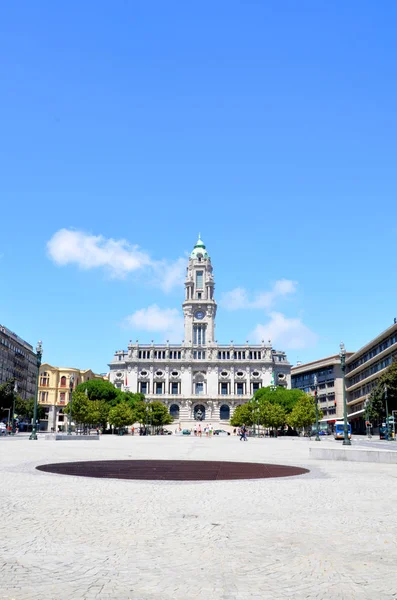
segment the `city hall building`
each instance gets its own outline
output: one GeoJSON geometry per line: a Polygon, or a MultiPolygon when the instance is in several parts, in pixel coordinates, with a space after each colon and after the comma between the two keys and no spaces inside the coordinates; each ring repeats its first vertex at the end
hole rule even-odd
{"type": "Polygon", "coordinates": [[[185,284],[185,299],[182,305],[184,317],[184,340],[179,344],[150,344],[130,343],[127,350],[116,351],[110,365],[110,381],[119,389],[143,393],[148,401],[162,401],[168,408],[175,421],[183,427],[191,427],[197,420],[214,425],[227,425],[235,407],[248,401],[259,388],[275,384],[290,388],[290,365],[284,352],[273,349],[270,340],[257,345],[247,344],[236,344],[220,345],[215,339],[215,323],[217,308],[214,292],[215,286],[212,263],[205,246],[200,236],[189,258],[185,284]]]}

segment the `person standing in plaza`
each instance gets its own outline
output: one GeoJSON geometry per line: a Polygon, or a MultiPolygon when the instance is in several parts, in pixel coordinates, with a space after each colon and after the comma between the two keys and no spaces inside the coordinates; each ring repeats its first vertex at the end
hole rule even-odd
{"type": "Polygon", "coordinates": [[[240,429],[240,441],[247,441],[247,430],[245,425],[244,423],[240,429]]]}
{"type": "Polygon", "coordinates": [[[198,426],[198,435],[201,439],[202,434],[201,425],[200,423],[198,426]]]}

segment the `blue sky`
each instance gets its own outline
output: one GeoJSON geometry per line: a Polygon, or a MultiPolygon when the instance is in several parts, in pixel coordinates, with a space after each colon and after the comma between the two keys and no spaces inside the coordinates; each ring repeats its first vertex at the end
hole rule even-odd
{"type": "Polygon", "coordinates": [[[200,231],[213,262],[218,302],[217,337],[219,342],[254,340],[271,335],[275,347],[286,350],[292,364],[336,353],[343,339],[348,350],[357,349],[390,324],[397,315],[396,290],[397,39],[395,35],[396,2],[337,1],[332,3],[313,1],[118,1],[54,2],[50,1],[4,3],[0,20],[0,189],[1,211],[0,264],[0,321],[32,343],[43,339],[44,361],[103,371],[116,349],[126,348],[129,339],[161,341],[179,335],[184,261],[200,231]]]}

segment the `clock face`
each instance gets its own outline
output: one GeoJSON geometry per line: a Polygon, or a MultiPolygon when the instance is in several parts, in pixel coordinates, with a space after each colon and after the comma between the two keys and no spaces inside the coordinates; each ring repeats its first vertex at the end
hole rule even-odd
{"type": "Polygon", "coordinates": [[[200,310],[195,313],[195,318],[200,320],[204,318],[205,314],[204,312],[200,310]]]}

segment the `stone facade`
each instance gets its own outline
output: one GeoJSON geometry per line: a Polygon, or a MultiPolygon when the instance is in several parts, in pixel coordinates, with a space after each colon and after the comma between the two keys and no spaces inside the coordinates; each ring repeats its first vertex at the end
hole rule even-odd
{"type": "Polygon", "coordinates": [[[95,374],[91,369],[81,370],[76,368],[51,366],[49,363],[43,363],[40,368],[39,387],[39,394],[38,398],[39,404],[45,407],[46,418],[40,422],[40,430],[57,431],[65,431],[67,427],[67,415],[64,414],[63,410],[70,400],[70,389],[71,377],[74,376],[73,389],[78,385],[92,379],[106,379],[107,377],[103,375],[95,374]]]}
{"type": "Polygon", "coordinates": [[[217,306],[214,296],[215,285],[211,260],[200,237],[189,258],[185,284],[185,299],[182,306],[184,315],[184,339],[181,344],[150,344],[130,343],[127,350],[116,351],[110,365],[110,381],[120,389],[143,393],[148,401],[160,400],[168,407],[175,421],[183,427],[191,427],[194,422],[199,420],[214,425],[227,425],[235,407],[249,400],[257,389],[274,384],[290,388],[290,365],[284,352],[274,350],[270,340],[257,345],[247,344],[220,345],[215,339],[215,321],[217,306]]]}
{"type": "Polygon", "coordinates": [[[346,384],[347,406],[348,418],[352,426],[353,433],[365,433],[366,429],[365,422],[365,415],[366,409],[372,390],[378,384],[379,379],[397,358],[397,319],[394,319],[394,323],[387,329],[381,333],[352,355],[346,358],[346,384]]]}
{"type": "Polygon", "coordinates": [[[0,385],[10,380],[16,380],[18,395],[25,400],[35,397],[38,370],[37,361],[37,356],[30,344],[4,326],[0,324],[0,385]]]}
{"type": "MultiPolygon", "coordinates": [[[[306,393],[314,396],[315,388],[315,382],[314,377],[317,376],[317,395],[319,408],[323,413],[322,422],[332,425],[338,420],[343,419],[343,374],[341,368],[339,355],[334,355],[329,357],[320,359],[309,363],[301,364],[292,367],[291,371],[292,389],[300,389],[306,393]]],[[[354,353],[348,352],[346,355],[347,358],[354,353]]]]}

